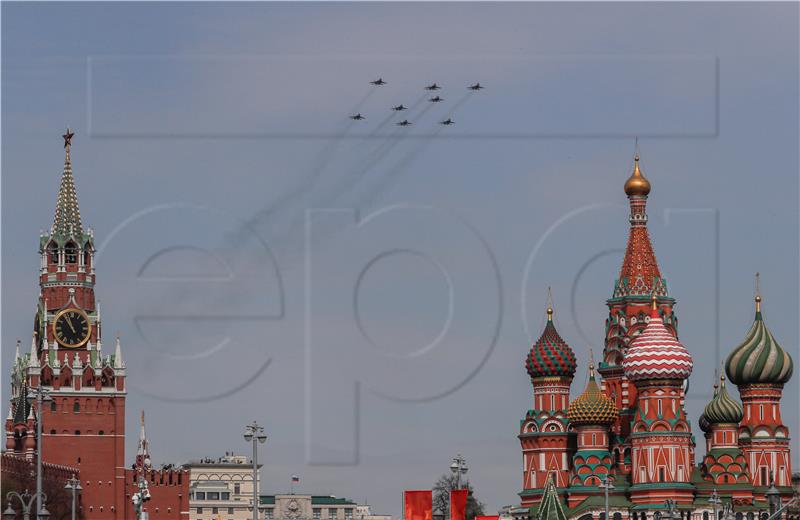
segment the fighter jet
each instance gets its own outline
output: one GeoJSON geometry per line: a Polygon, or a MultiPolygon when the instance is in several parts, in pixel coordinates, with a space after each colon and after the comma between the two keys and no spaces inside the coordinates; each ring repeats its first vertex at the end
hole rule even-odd
{"type": "Polygon", "coordinates": [[[484,88],[486,87],[481,86],[480,83],[476,83],[476,84],[469,86],[468,89],[473,90],[479,90],[484,88]]]}
{"type": "Polygon", "coordinates": [[[439,86],[435,83],[425,87],[426,90],[435,91],[433,90],[438,90],[442,87],[439,86]]]}
{"type": "Polygon", "coordinates": [[[397,124],[395,125],[402,126],[408,126],[413,124],[407,120],[404,120],[400,122],[395,123],[397,124]]]}
{"type": "Polygon", "coordinates": [[[355,120],[361,120],[366,119],[359,113],[357,113],[357,114],[349,116],[350,119],[355,120]]]}
{"type": "Polygon", "coordinates": [[[450,125],[454,125],[452,124],[456,123],[449,118],[445,120],[440,122],[440,124],[449,126],[450,125]]]}
{"type": "Polygon", "coordinates": [[[393,107],[392,106],[392,110],[397,111],[402,111],[407,109],[408,108],[401,104],[393,107]]]}
{"type": "Polygon", "coordinates": [[[430,102],[435,102],[433,103],[444,101],[442,100],[444,99],[437,95],[437,96],[434,97],[429,99],[430,102]]]}
{"type": "Polygon", "coordinates": [[[381,78],[377,78],[379,79],[369,82],[373,85],[379,86],[384,85],[387,83],[381,78]]]}

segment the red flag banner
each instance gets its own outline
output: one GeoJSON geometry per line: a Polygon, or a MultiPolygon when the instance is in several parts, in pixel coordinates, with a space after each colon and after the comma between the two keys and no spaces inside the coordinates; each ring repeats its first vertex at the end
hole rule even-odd
{"type": "Polygon", "coordinates": [[[420,490],[412,491],[406,490],[404,493],[404,520],[432,520],[432,490],[420,490]]]}
{"type": "Polygon", "coordinates": [[[474,520],[499,520],[499,515],[477,515],[474,520]]]}
{"type": "Polygon", "coordinates": [[[466,520],[466,509],[468,494],[468,489],[455,489],[450,491],[450,520],[466,520]]]}

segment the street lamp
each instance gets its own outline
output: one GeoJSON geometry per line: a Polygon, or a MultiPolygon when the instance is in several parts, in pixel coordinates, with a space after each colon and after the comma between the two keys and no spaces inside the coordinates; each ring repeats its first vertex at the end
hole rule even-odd
{"type": "Polygon", "coordinates": [[[665,502],[666,513],[664,514],[665,520],[681,520],[682,516],[677,509],[676,502],[672,499],[667,499],[665,502]]]}
{"type": "Polygon", "coordinates": [[[82,490],[79,479],[73,474],[72,478],[68,480],[64,488],[72,492],[72,498],[71,519],[76,520],[76,503],[77,493],[82,490]]]}
{"type": "Polygon", "coordinates": [[[257,445],[265,443],[268,437],[264,432],[264,428],[259,425],[254,421],[252,424],[246,426],[243,436],[246,442],[252,442],[253,448],[253,511],[252,520],[258,520],[258,507],[259,503],[258,486],[258,460],[257,445]]]}
{"type": "Polygon", "coordinates": [[[792,481],[794,494],[793,497],[781,506],[781,499],[780,494],[774,485],[774,477],[772,480],[770,487],[766,493],[770,509],[770,515],[768,520],[779,520],[784,510],[790,507],[797,506],[800,502],[800,474],[797,473],[792,476],[792,481]]]}
{"type": "MultiPolygon", "coordinates": [[[[8,505],[6,509],[2,514],[5,520],[15,520],[17,512],[11,507],[11,502],[14,497],[19,501],[22,507],[23,520],[30,520],[31,509],[36,498],[40,494],[30,494],[27,489],[22,494],[13,491],[7,492],[7,497],[8,505]]],[[[51,515],[44,505],[47,496],[42,493],[40,496],[42,505],[39,507],[38,520],[45,520],[51,515]]]]}
{"type": "Polygon", "coordinates": [[[43,499],[38,504],[38,518],[50,516],[45,507],[46,497],[43,492],[42,485],[42,431],[43,409],[43,404],[53,400],[49,393],[44,390],[40,382],[36,389],[35,396],[27,396],[27,401],[29,405],[36,401],[36,442],[37,450],[36,473],[36,494],[33,496],[39,496],[43,499]]]}
{"type": "Polygon", "coordinates": [[[712,505],[713,511],[713,520],[719,520],[717,512],[718,508],[722,501],[718,493],[716,488],[714,488],[711,495],[707,501],[712,505]]]}
{"type": "Polygon", "coordinates": [[[605,516],[604,520],[609,520],[609,491],[615,489],[613,482],[614,478],[608,475],[603,480],[599,486],[600,488],[604,489],[604,506],[605,516]]]}
{"type": "Polygon", "coordinates": [[[450,467],[451,471],[456,478],[456,489],[461,489],[461,474],[466,475],[468,468],[466,461],[461,454],[457,454],[457,456],[453,458],[450,467]]]}
{"type": "Polygon", "coordinates": [[[779,508],[782,509],[780,504],[781,500],[780,492],[778,490],[775,485],[774,476],[770,473],[770,485],[768,489],[765,494],[768,502],[770,514],[770,519],[777,514],[779,508]]]}

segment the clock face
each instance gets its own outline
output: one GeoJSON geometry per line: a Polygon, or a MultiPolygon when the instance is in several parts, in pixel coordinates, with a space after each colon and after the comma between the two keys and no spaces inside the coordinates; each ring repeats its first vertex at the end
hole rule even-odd
{"type": "Polygon", "coordinates": [[[79,309],[70,308],[61,311],[57,314],[53,323],[53,331],[56,339],[60,345],[69,348],[76,348],[82,346],[88,341],[91,330],[91,325],[88,317],[86,313],[79,309]]]}

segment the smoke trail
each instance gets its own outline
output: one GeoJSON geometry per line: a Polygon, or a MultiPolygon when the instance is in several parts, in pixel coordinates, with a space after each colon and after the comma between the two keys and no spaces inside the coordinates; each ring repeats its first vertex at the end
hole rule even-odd
{"type": "MultiPolygon", "coordinates": [[[[302,182],[280,198],[258,212],[248,220],[247,226],[256,230],[277,214],[285,213],[290,206],[312,189],[341,144],[341,139],[355,126],[356,120],[349,120],[346,125],[329,140],[323,149],[317,153],[312,164],[302,182]]],[[[372,88],[348,111],[348,116],[360,111],[361,107],[372,97],[376,90],[372,88]]],[[[234,238],[235,243],[240,243],[242,239],[242,233],[249,234],[249,230],[243,231],[234,238]]]]}
{"type": "MultiPolygon", "coordinates": [[[[360,197],[356,205],[358,208],[370,203],[394,181],[399,174],[407,169],[419,155],[423,153],[438,136],[443,131],[444,126],[439,124],[428,139],[421,140],[410,152],[393,166],[372,189],[360,197]]],[[[453,117],[454,113],[466,103],[473,95],[475,91],[470,91],[452,106],[443,119],[449,119],[453,117]]]]}

